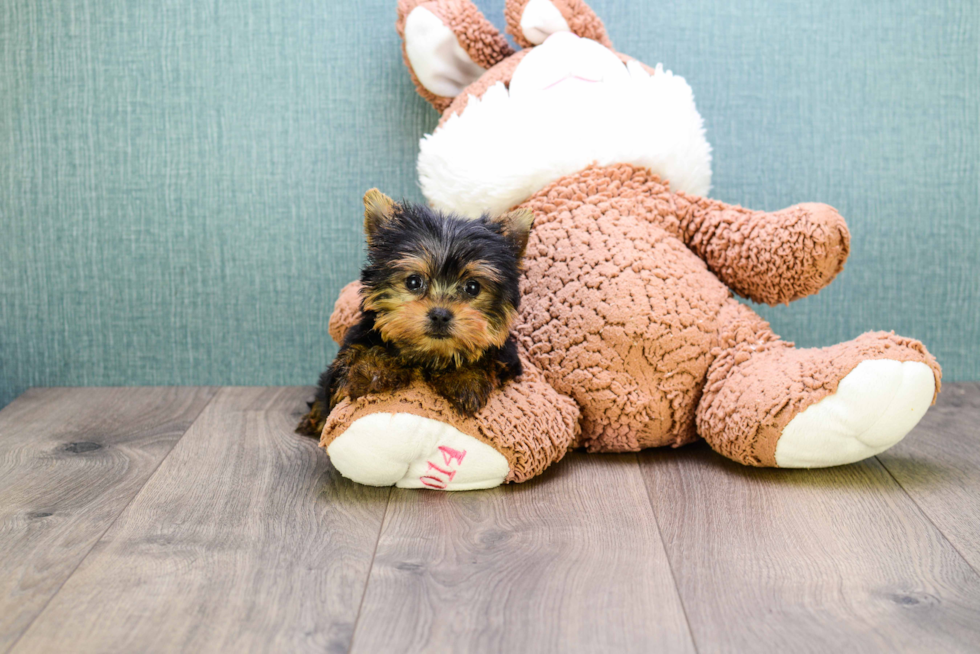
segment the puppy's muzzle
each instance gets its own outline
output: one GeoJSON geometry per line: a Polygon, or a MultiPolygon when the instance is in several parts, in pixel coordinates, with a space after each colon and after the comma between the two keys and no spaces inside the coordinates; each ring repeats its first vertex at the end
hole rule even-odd
{"type": "Polygon", "coordinates": [[[449,310],[441,307],[431,309],[428,313],[428,335],[433,338],[445,338],[449,337],[454,317],[453,313],[449,310]]]}

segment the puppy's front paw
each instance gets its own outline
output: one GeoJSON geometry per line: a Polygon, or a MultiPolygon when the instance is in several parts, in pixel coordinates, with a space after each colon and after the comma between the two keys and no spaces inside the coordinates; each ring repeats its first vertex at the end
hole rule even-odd
{"type": "Polygon", "coordinates": [[[460,389],[455,393],[447,398],[457,411],[469,415],[475,414],[487,404],[490,389],[486,389],[482,387],[472,387],[474,388],[460,389]]]}
{"type": "Polygon", "coordinates": [[[296,428],[296,432],[302,435],[319,438],[326,420],[326,414],[322,405],[318,400],[310,405],[310,410],[300,421],[296,428]]]}
{"type": "Polygon", "coordinates": [[[408,385],[412,378],[412,371],[401,366],[394,360],[385,354],[369,351],[350,366],[347,377],[347,388],[349,396],[352,400],[368,394],[390,392],[408,385]]]}
{"type": "Polygon", "coordinates": [[[452,404],[456,410],[467,415],[471,415],[477,412],[485,406],[491,393],[496,387],[496,380],[491,373],[481,369],[471,369],[465,368],[432,375],[429,380],[434,389],[452,404]]]}

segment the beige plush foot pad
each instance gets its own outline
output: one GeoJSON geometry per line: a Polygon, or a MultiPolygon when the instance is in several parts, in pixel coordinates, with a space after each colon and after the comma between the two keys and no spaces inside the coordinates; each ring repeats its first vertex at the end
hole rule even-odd
{"type": "Polygon", "coordinates": [[[373,413],[358,419],[342,434],[334,439],[327,448],[332,464],[342,475],[358,483],[374,486],[396,486],[402,488],[424,488],[453,491],[492,488],[503,483],[510,471],[506,458],[491,447],[443,422],[406,413],[373,413]]]}
{"type": "Polygon", "coordinates": [[[881,359],[862,362],[841,380],[836,392],[804,410],[786,425],[777,443],[775,454],[776,465],[786,468],[805,468],[826,467],[856,462],[880,453],[894,445],[910,432],[924,415],[933,399],[935,391],[935,377],[929,366],[920,362],[881,359]]]}

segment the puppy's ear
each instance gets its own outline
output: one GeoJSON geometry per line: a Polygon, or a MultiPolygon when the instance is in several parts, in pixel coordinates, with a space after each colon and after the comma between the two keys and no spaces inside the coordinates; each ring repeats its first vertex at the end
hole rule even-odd
{"type": "Polygon", "coordinates": [[[492,219],[488,222],[500,225],[502,234],[511,242],[518,258],[523,258],[529,238],[530,231],[534,221],[534,215],[531,210],[522,208],[514,210],[492,219]]]}
{"type": "Polygon", "coordinates": [[[377,188],[372,188],[365,193],[364,198],[365,214],[364,229],[368,244],[371,245],[375,236],[382,227],[392,219],[397,208],[396,203],[389,197],[382,193],[377,188]]]}

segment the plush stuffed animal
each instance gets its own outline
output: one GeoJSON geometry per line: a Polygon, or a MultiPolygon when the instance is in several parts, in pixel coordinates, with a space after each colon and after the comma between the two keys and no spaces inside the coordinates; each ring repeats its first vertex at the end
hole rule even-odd
{"type": "MultiPolygon", "coordinates": [[[[507,30],[524,50],[516,52],[468,0],[399,0],[397,23],[409,72],[420,94],[443,114],[435,132],[422,138],[418,166],[422,191],[434,207],[470,216],[522,206],[534,211],[535,222],[526,254],[521,311],[515,327],[525,372],[494,395],[486,407],[472,417],[459,414],[424,384],[337,405],[320,439],[340,473],[363,484],[453,490],[484,488],[531,479],[575,447],[598,453],[687,444],[702,437],[721,455],[751,466],[818,467],[851,463],[879,453],[898,442],[918,423],[939,390],[941,370],[921,342],[878,331],[823,349],[796,349],[732,294],[775,306],[817,293],[841,271],[849,250],[849,233],[842,217],[828,205],[807,203],[767,214],[705,198],[710,186],[710,150],[688,83],[658,66],[654,69],[614,50],[601,22],[583,0],[506,0],[507,30]]],[[[358,312],[357,283],[343,289],[329,324],[338,343],[358,312]]]]}

